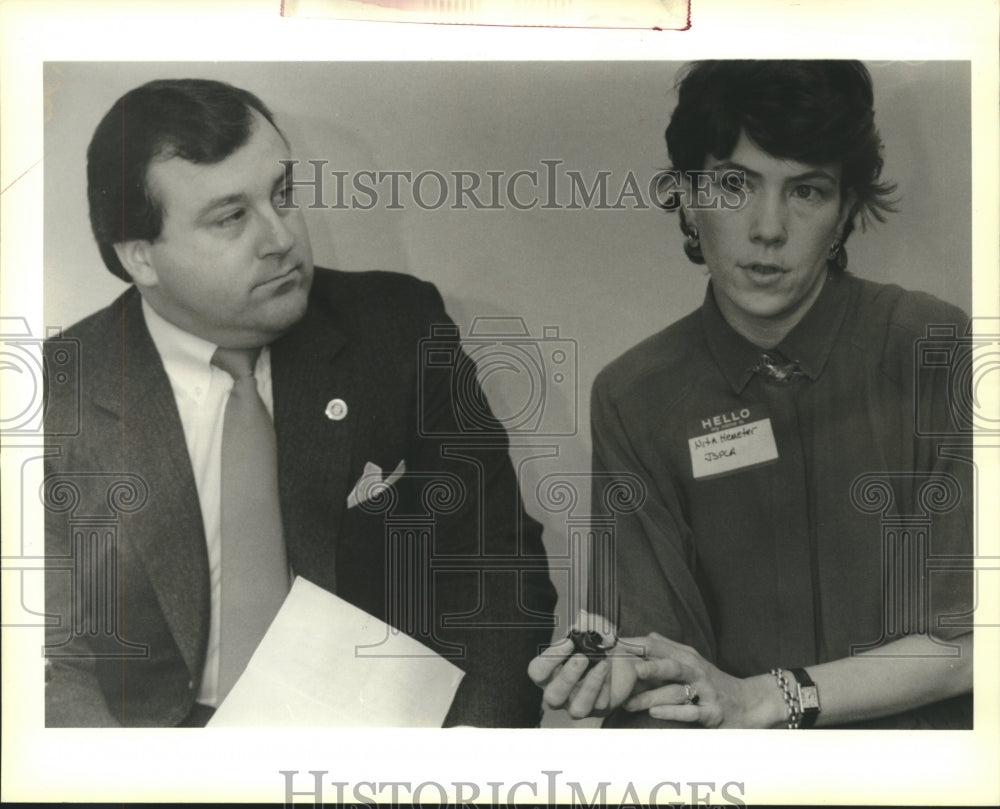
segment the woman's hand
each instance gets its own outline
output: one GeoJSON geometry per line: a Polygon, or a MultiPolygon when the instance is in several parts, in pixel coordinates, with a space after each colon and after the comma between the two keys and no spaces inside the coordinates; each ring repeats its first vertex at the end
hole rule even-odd
{"type": "Polygon", "coordinates": [[[574,653],[574,643],[567,638],[551,646],[530,662],[527,673],[543,691],[543,702],[548,709],[565,708],[572,717],[603,716],[621,705],[628,711],[648,710],[654,718],[713,728],[775,727],[786,717],[786,708],[780,693],[769,674],[743,679],[728,675],[706,660],[692,648],[653,633],[643,637],[621,639],[605,658],[589,669],[585,654],[574,653]]]}
{"type": "Polygon", "coordinates": [[[705,727],[743,728],[776,726],[785,715],[785,707],[780,693],[769,675],[741,679],[727,674],[703,658],[696,650],[655,633],[639,638],[624,639],[628,644],[645,647],[647,659],[636,659],[634,668],[641,690],[623,704],[628,711],[648,710],[653,718],[696,724],[705,727]]]}

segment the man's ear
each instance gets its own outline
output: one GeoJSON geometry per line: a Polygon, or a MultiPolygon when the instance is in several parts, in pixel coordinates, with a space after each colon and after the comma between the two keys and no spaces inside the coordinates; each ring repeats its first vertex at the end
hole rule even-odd
{"type": "Polygon", "coordinates": [[[115,244],[114,248],[120,262],[138,286],[143,287],[152,287],[157,285],[158,277],[152,259],[150,242],[142,239],[135,239],[115,244]]]}

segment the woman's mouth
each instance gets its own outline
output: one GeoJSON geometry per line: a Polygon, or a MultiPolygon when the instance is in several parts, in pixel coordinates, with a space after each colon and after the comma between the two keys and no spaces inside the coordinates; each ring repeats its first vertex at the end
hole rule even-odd
{"type": "Polygon", "coordinates": [[[752,275],[751,276],[761,279],[768,279],[777,277],[785,274],[789,271],[780,265],[757,263],[750,263],[746,264],[741,264],[740,267],[752,275]]]}

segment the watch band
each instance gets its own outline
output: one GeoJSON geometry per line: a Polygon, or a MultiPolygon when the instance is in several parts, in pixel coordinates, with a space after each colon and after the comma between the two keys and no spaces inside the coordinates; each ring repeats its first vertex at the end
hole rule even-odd
{"type": "Polygon", "coordinates": [[[793,668],[789,670],[797,682],[798,699],[800,716],[799,728],[810,728],[814,726],[817,717],[821,710],[818,688],[809,676],[804,668],[793,668]]]}

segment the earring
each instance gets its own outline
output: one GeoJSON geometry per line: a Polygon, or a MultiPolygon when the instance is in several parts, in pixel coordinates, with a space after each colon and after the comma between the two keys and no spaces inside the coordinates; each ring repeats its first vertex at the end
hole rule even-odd
{"type": "Polygon", "coordinates": [[[847,254],[841,237],[839,236],[834,239],[828,252],[828,261],[833,268],[841,271],[845,270],[848,262],[847,254]]]}
{"type": "Polygon", "coordinates": [[[692,226],[685,229],[685,235],[684,250],[689,260],[696,264],[704,264],[705,260],[701,250],[698,230],[692,226]]]}

